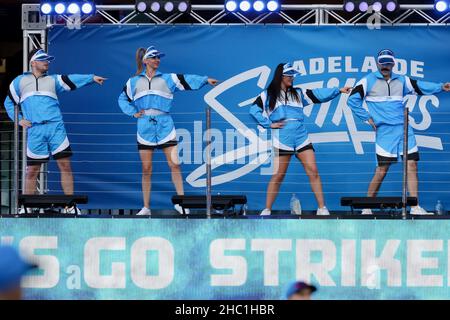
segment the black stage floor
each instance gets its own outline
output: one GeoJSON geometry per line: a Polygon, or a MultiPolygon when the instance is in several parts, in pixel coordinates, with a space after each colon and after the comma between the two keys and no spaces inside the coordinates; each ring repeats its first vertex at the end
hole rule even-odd
{"type": "MultiPolygon", "coordinates": [[[[250,212],[245,215],[223,214],[211,214],[211,219],[265,219],[288,219],[301,220],[305,219],[328,220],[350,219],[361,220],[402,219],[401,212],[391,213],[376,213],[372,215],[362,215],[357,212],[353,213],[344,211],[333,212],[328,216],[318,216],[312,212],[302,212],[302,215],[294,215],[284,212],[274,212],[269,216],[260,216],[258,212],[250,212]]],[[[113,213],[115,210],[105,210],[100,213],[92,213],[79,215],[69,214],[63,214],[55,212],[51,212],[27,214],[1,214],[0,218],[68,218],[85,219],[94,218],[117,219],[206,219],[206,213],[192,213],[188,215],[175,214],[171,211],[164,210],[152,212],[152,216],[138,216],[133,213],[122,214],[118,213],[113,213]]],[[[406,220],[433,220],[450,219],[450,215],[425,215],[421,216],[408,214],[406,220]]]]}

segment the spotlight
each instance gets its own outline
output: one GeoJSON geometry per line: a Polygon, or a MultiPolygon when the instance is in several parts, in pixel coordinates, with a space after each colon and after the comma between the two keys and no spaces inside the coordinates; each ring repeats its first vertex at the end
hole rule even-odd
{"type": "Polygon", "coordinates": [[[276,1],[272,0],[267,3],[267,9],[272,12],[278,10],[279,8],[279,3],[276,1]]]}
{"type": "Polygon", "coordinates": [[[136,3],[136,10],[141,13],[145,12],[147,9],[147,3],[144,1],[140,1],[136,3]]]}
{"type": "Polygon", "coordinates": [[[164,9],[165,11],[170,13],[171,12],[174,10],[174,6],[173,2],[169,1],[164,4],[164,9]]]}
{"type": "Polygon", "coordinates": [[[355,6],[354,2],[350,1],[344,3],[344,10],[347,12],[353,12],[355,8],[355,6]]]}
{"type": "Polygon", "coordinates": [[[365,12],[367,11],[369,6],[367,2],[364,1],[359,4],[359,9],[361,12],[365,12]]]}
{"type": "Polygon", "coordinates": [[[74,3],[72,3],[68,6],[67,10],[69,14],[76,14],[80,12],[80,8],[78,4],[74,3]]]}
{"type": "Polygon", "coordinates": [[[447,10],[449,6],[449,5],[446,1],[442,0],[437,0],[439,1],[435,1],[435,5],[434,5],[436,10],[439,12],[443,12],[447,10]]]}
{"type": "Polygon", "coordinates": [[[263,10],[264,10],[265,6],[264,2],[260,0],[258,0],[253,3],[253,7],[255,11],[259,12],[263,10]]]}
{"type": "Polygon", "coordinates": [[[386,10],[389,12],[393,12],[397,10],[397,3],[394,1],[388,1],[386,5],[386,10]]]}
{"type": "Polygon", "coordinates": [[[161,7],[160,3],[158,2],[153,2],[150,7],[150,8],[152,12],[156,12],[160,11],[161,7]]]}
{"type": "Polygon", "coordinates": [[[373,3],[372,6],[373,10],[376,12],[380,12],[382,10],[382,6],[381,2],[377,1],[373,3]]]}
{"type": "Polygon", "coordinates": [[[52,9],[52,8],[51,4],[47,3],[43,3],[40,7],[40,11],[41,9],[42,14],[47,15],[51,13],[52,9]]]}
{"type": "Polygon", "coordinates": [[[187,11],[188,11],[189,5],[187,2],[183,1],[181,1],[178,5],[178,10],[179,12],[183,12],[183,13],[187,11]]]}
{"type": "Polygon", "coordinates": [[[236,1],[230,0],[225,3],[225,9],[228,11],[233,12],[237,10],[238,6],[236,1]]]}
{"type": "Polygon", "coordinates": [[[94,10],[94,6],[90,3],[84,3],[83,5],[82,3],[81,9],[82,13],[87,15],[91,14],[94,10]]]}
{"type": "Polygon", "coordinates": [[[57,3],[54,8],[55,12],[55,13],[59,14],[63,14],[66,10],[66,7],[64,3],[57,3]]]}
{"type": "Polygon", "coordinates": [[[251,5],[249,1],[245,0],[243,2],[242,0],[239,6],[240,10],[244,12],[248,11],[251,7],[251,5]]]}

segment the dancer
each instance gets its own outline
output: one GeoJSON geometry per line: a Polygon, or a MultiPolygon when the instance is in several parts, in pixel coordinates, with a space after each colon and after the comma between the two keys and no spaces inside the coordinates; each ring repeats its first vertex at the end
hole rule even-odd
{"type": "MultiPolygon", "coordinates": [[[[213,86],[217,84],[217,80],[205,76],[193,75],[186,75],[171,73],[162,73],[158,71],[160,60],[165,54],[158,51],[156,47],[152,46],[146,49],[140,47],[136,53],[137,69],[136,75],[128,80],[118,100],[119,105],[124,113],[137,119],[137,138],[138,148],[142,164],[142,187],[144,207],[139,211],[137,215],[151,215],[150,200],[152,165],[153,153],[155,149],[162,149],[166,157],[172,176],[172,181],[179,196],[184,194],[183,184],[178,155],[176,132],[172,118],[169,112],[173,103],[173,92],[189,90],[198,90],[208,83],[213,86]]],[[[181,215],[183,211],[179,204],[173,206],[181,215]]],[[[185,209],[187,215],[189,210],[185,209]]]]}
{"type": "MultiPolygon", "coordinates": [[[[31,72],[27,72],[15,78],[9,87],[8,94],[4,103],[8,115],[14,122],[14,108],[16,104],[20,106],[19,123],[27,132],[27,168],[24,194],[34,194],[36,190],[37,178],[42,164],[48,161],[50,153],[57,162],[61,175],[61,183],[64,194],[72,195],[74,191],[73,178],[70,159],[72,152],[64,125],[57,94],[66,91],[71,91],[96,82],[101,85],[107,79],[91,74],[83,75],[79,74],[63,75],[48,75],[49,64],[54,58],[41,49],[35,49],[30,54],[30,60],[31,72]]],[[[79,208],[65,208],[64,213],[80,213],[79,208]]],[[[19,213],[25,213],[24,209],[20,208],[19,213]]]]}
{"type": "MultiPolygon", "coordinates": [[[[403,154],[404,112],[404,97],[409,94],[426,95],[436,94],[442,91],[450,91],[450,83],[437,83],[418,81],[405,76],[396,74],[392,72],[395,62],[393,50],[385,49],[378,52],[377,63],[378,71],[369,74],[358,82],[351,93],[347,103],[355,115],[372,126],[376,133],[376,154],[378,163],[373,177],[369,186],[367,196],[375,198],[391,164],[397,162],[398,156],[403,154]],[[363,100],[367,102],[368,112],[363,107],[363,100]]],[[[418,198],[418,184],[417,163],[419,159],[419,153],[413,129],[408,126],[408,159],[407,163],[408,189],[410,196],[418,198]]],[[[417,215],[424,215],[431,214],[418,205],[411,208],[410,214],[417,215]]],[[[371,209],[364,209],[361,214],[372,214],[371,209]]]]}
{"type": "Polygon", "coordinates": [[[293,79],[298,73],[290,63],[281,63],[277,67],[273,78],[268,88],[259,95],[250,109],[250,113],[263,128],[272,128],[272,143],[275,150],[275,169],[268,186],[266,200],[266,207],[260,215],[270,215],[272,206],[278,193],[280,185],[284,178],[292,155],[296,157],[302,164],[309,178],[311,186],[318,203],[317,215],[329,215],[329,211],[325,206],[321,182],[316,163],[314,149],[304,124],[303,107],[307,105],[326,102],[335,98],[341,93],[347,93],[351,92],[351,87],[337,88],[321,88],[310,90],[302,90],[293,86],[293,79]]]}

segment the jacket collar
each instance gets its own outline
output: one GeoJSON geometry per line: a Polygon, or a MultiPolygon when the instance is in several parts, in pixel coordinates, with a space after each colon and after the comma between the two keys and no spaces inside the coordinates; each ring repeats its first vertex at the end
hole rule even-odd
{"type": "MultiPolygon", "coordinates": [[[[146,69],[144,69],[139,75],[140,76],[144,76],[144,77],[148,76],[146,74],[146,69]]],[[[156,71],[154,76],[156,77],[157,76],[161,76],[162,74],[161,72],[157,70],[158,71],[156,71]]]]}
{"type": "MultiPolygon", "coordinates": [[[[378,69],[375,73],[374,71],[375,76],[379,79],[384,79],[384,77],[378,69]]],[[[397,79],[399,76],[399,75],[394,73],[393,71],[391,74],[391,80],[397,79]]]]}

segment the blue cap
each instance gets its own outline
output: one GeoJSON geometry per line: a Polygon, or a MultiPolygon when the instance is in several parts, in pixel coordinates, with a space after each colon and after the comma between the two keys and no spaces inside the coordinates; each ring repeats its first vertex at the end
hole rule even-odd
{"type": "Polygon", "coordinates": [[[312,290],[310,291],[313,292],[317,291],[317,289],[315,286],[311,285],[308,284],[304,282],[298,281],[299,282],[294,282],[290,284],[286,293],[287,298],[288,298],[294,294],[306,289],[312,290]]]}
{"type": "Polygon", "coordinates": [[[157,50],[154,46],[149,46],[151,47],[148,47],[143,57],[143,61],[144,60],[148,58],[160,57],[159,58],[166,56],[165,55],[165,54],[157,50]]]}
{"type": "Polygon", "coordinates": [[[30,59],[30,63],[34,61],[47,61],[49,62],[54,60],[54,57],[49,55],[42,49],[39,49],[30,59]]]}
{"type": "Polygon", "coordinates": [[[294,77],[300,73],[296,70],[294,68],[291,63],[285,63],[287,64],[283,65],[283,75],[286,76],[294,77]]]}
{"type": "Polygon", "coordinates": [[[393,51],[389,49],[383,49],[378,53],[377,60],[378,64],[393,64],[395,63],[395,59],[393,51]]]}
{"type": "Polygon", "coordinates": [[[30,270],[37,267],[37,266],[27,262],[20,257],[17,250],[11,246],[0,246],[0,291],[4,291],[9,289],[16,285],[20,285],[20,281],[23,275],[30,270]]]}

